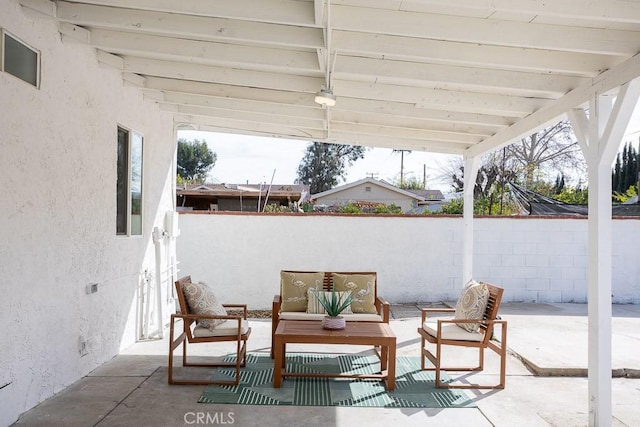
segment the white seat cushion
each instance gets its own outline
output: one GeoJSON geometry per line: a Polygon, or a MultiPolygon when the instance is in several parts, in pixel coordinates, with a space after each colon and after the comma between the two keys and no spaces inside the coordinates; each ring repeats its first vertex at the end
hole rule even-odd
{"type": "MultiPolygon", "coordinates": [[[[301,312],[281,312],[279,318],[285,320],[315,320],[320,321],[327,315],[323,314],[316,314],[301,312]]],[[[346,321],[354,321],[377,322],[382,322],[382,316],[375,314],[360,313],[356,314],[342,314],[341,316],[345,318],[346,321]]]]}
{"type": "MultiPolygon", "coordinates": [[[[447,323],[442,325],[442,339],[466,341],[470,341],[481,342],[484,338],[484,333],[480,332],[469,332],[459,327],[454,323],[447,323]]],[[[423,323],[423,329],[430,335],[437,338],[437,321],[427,321],[423,323]]]]}
{"type": "MultiPolygon", "coordinates": [[[[204,337],[227,336],[233,336],[237,334],[237,320],[227,320],[222,323],[211,329],[201,326],[196,326],[193,331],[193,337],[204,337]]],[[[249,328],[249,322],[245,319],[241,319],[241,333],[243,334],[247,332],[249,328]]]]}

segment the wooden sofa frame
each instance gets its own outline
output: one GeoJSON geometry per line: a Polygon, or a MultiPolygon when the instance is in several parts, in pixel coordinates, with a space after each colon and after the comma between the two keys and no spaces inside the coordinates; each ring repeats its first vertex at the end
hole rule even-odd
{"type": "Polygon", "coordinates": [[[426,331],[423,326],[429,313],[455,313],[455,308],[422,308],[421,324],[417,331],[421,337],[421,369],[426,370],[435,370],[435,384],[437,388],[462,388],[485,389],[504,389],[506,376],[507,334],[507,322],[498,318],[498,312],[502,297],[503,289],[485,282],[489,291],[489,298],[482,320],[455,320],[451,318],[437,320],[437,335],[433,336],[426,331]],[[454,383],[442,383],[441,378],[441,371],[482,371],[484,367],[484,351],[487,347],[500,355],[500,379],[497,385],[464,384],[454,383]],[[479,352],[479,362],[477,367],[442,367],[442,347],[446,345],[477,348],[479,352]],[[442,338],[442,329],[443,325],[457,323],[479,323],[484,338],[480,341],[455,340],[442,338]],[[495,325],[500,325],[501,333],[500,342],[492,339],[495,325]],[[435,356],[426,346],[426,341],[435,345],[435,356]],[[426,367],[425,358],[432,363],[435,367],[426,367]]]}
{"type": "MultiPolygon", "coordinates": [[[[376,278],[376,283],[374,295],[374,302],[378,315],[381,316],[383,323],[389,323],[389,303],[377,295],[378,286],[377,281],[377,272],[339,272],[325,271],[323,278],[323,291],[331,291],[333,288],[332,273],[348,275],[352,274],[367,275],[372,275],[376,278]]],[[[282,303],[282,298],[280,294],[276,294],[274,297],[272,307],[272,323],[271,356],[273,359],[273,346],[275,334],[278,325],[282,303]]],[[[304,271],[284,270],[281,272],[292,273],[314,273],[317,271],[304,271]]]]}
{"type": "Polygon", "coordinates": [[[174,282],[181,313],[171,314],[168,365],[168,384],[197,385],[238,385],[240,377],[240,368],[246,365],[247,340],[251,333],[251,327],[243,334],[241,326],[242,320],[247,320],[247,306],[243,304],[222,304],[225,309],[240,310],[242,315],[198,315],[190,312],[182,287],[191,282],[191,276],[185,276],[174,282]],[[237,342],[236,355],[236,361],[232,363],[193,363],[187,361],[187,343],[196,343],[225,342],[232,341],[237,342]],[[187,380],[175,379],[173,375],[173,354],[176,348],[183,344],[182,361],[182,366],[199,367],[235,367],[235,378],[229,381],[219,380],[187,380]],[[223,319],[237,322],[237,333],[233,335],[225,335],[198,337],[194,336],[191,327],[193,323],[204,319],[223,319]],[[174,325],[177,319],[182,319],[183,331],[174,339],[175,332],[174,325]]]}

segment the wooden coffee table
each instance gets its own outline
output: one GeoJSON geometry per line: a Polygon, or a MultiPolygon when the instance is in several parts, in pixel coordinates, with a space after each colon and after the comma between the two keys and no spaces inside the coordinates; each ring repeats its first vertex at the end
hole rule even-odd
{"type": "Polygon", "coordinates": [[[346,328],[342,330],[328,330],[323,328],[320,321],[306,321],[280,320],[276,329],[274,339],[274,388],[280,388],[284,377],[290,376],[325,377],[372,378],[384,380],[387,390],[395,390],[395,369],[396,337],[387,323],[369,322],[347,322],[346,328]],[[380,346],[379,356],[381,361],[381,372],[377,374],[336,374],[314,373],[286,373],[286,343],[309,344],[340,344],[380,346]]]}

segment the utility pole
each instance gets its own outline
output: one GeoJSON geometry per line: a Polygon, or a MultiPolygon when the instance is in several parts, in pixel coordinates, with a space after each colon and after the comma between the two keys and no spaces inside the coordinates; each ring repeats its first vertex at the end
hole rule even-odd
{"type": "Polygon", "coordinates": [[[401,161],[400,182],[400,188],[403,188],[404,178],[404,152],[412,153],[411,152],[411,150],[396,149],[392,149],[392,153],[398,153],[398,151],[401,155],[401,161]]]}
{"type": "Polygon", "coordinates": [[[401,156],[401,163],[400,180],[400,188],[403,188],[403,168],[404,170],[403,163],[403,159],[405,150],[400,150],[401,156]]]}
{"type": "Polygon", "coordinates": [[[379,174],[380,173],[367,172],[366,174],[369,178],[376,179],[379,174]]]}
{"type": "Polygon", "coordinates": [[[426,164],[423,164],[423,189],[425,190],[427,189],[426,178],[426,164]]]}

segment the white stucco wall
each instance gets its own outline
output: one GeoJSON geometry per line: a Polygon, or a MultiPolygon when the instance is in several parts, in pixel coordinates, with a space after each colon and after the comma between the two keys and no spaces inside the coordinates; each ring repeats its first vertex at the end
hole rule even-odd
{"type": "Polygon", "coordinates": [[[4,190],[0,209],[0,284],[1,294],[0,325],[0,425],[9,425],[22,413],[80,378],[135,341],[135,301],[140,272],[147,267],[153,272],[154,256],[150,234],[154,224],[161,225],[165,211],[172,208],[173,161],[175,146],[172,117],[158,111],[157,105],[143,100],[140,89],[123,86],[121,73],[113,69],[99,67],[93,50],[82,44],[62,40],[56,26],[51,20],[26,16],[16,0],[3,0],[0,4],[0,26],[41,52],[41,88],[37,89],[8,74],[0,72],[0,182],[4,190]],[[119,238],[115,235],[116,200],[116,137],[119,124],[144,135],[143,198],[143,237],[119,238]],[[84,289],[88,283],[98,283],[98,293],[87,295],[84,289]],[[80,342],[85,342],[86,355],[80,355],[80,342]]]}
{"type": "MultiPolygon", "coordinates": [[[[428,216],[396,217],[318,215],[240,215],[218,214],[180,214],[181,235],[176,243],[181,275],[191,274],[194,279],[209,282],[224,301],[245,303],[254,309],[268,309],[279,288],[279,273],[282,269],[305,270],[378,271],[379,295],[394,303],[456,300],[461,288],[462,218],[428,216]]],[[[551,302],[586,302],[587,288],[587,219],[523,218],[477,218],[475,222],[475,279],[490,282],[505,288],[504,301],[551,302]]],[[[640,219],[626,219],[613,221],[613,302],[640,304],[640,265],[637,254],[637,243],[640,238],[640,219]]]]}

